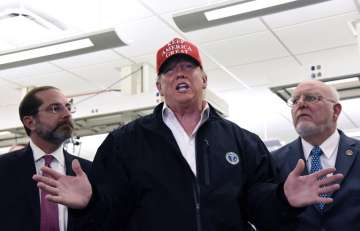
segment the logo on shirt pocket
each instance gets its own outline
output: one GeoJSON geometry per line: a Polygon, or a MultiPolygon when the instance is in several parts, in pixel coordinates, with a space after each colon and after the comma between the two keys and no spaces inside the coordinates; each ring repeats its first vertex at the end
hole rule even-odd
{"type": "Polygon", "coordinates": [[[229,152],[225,154],[225,159],[226,157],[227,162],[233,165],[237,165],[239,162],[239,158],[238,154],[237,154],[233,152],[229,152]]]}

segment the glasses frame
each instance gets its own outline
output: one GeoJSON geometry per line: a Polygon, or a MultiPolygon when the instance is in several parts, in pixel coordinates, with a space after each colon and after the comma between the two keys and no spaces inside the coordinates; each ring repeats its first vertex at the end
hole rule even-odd
{"type": "Polygon", "coordinates": [[[299,101],[302,97],[304,103],[311,104],[313,104],[322,100],[324,100],[328,101],[332,103],[337,103],[336,101],[325,97],[321,95],[305,94],[306,95],[302,94],[303,95],[297,96],[297,99],[294,103],[294,98],[293,96],[288,99],[287,101],[287,105],[292,108],[293,107],[299,104],[298,100],[299,101]]]}
{"type": "Polygon", "coordinates": [[[54,114],[60,114],[65,112],[65,110],[66,110],[72,114],[76,112],[75,108],[73,107],[71,103],[68,103],[64,105],[59,103],[55,103],[51,104],[42,109],[40,109],[38,108],[33,114],[33,115],[37,114],[37,113],[42,111],[47,112],[54,114]]]}

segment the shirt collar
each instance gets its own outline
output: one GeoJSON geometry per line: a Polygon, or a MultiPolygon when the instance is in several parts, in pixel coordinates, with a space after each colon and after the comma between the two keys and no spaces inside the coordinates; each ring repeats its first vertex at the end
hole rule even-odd
{"type": "MultiPolygon", "coordinates": [[[[34,157],[35,162],[36,162],[42,158],[43,156],[48,155],[42,150],[30,139],[30,146],[32,150],[34,157]]],[[[63,145],[60,145],[60,147],[52,153],[49,153],[63,166],[65,166],[65,162],[63,152],[63,145]]]]}
{"type": "MultiPolygon", "coordinates": [[[[209,117],[210,113],[210,109],[209,105],[207,101],[203,101],[205,102],[205,104],[203,108],[201,113],[201,117],[200,121],[201,121],[200,125],[207,121],[209,117]]],[[[170,115],[175,116],[174,112],[170,109],[166,103],[167,102],[164,102],[162,110],[162,118],[164,122],[166,120],[164,119],[170,116],[170,115]]]]}
{"type": "MultiPolygon", "coordinates": [[[[338,131],[336,129],[335,132],[329,137],[319,146],[321,149],[325,157],[328,159],[333,155],[338,146],[340,140],[340,136],[338,131]]],[[[314,146],[303,139],[301,139],[302,144],[305,158],[306,160],[309,158],[311,150],[312,150],[314,146]]]]}

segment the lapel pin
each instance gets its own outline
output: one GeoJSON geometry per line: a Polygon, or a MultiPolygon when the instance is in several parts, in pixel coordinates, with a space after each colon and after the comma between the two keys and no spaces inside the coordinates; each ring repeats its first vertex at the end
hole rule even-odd
{"type": "Polygon", "coordinates": [[[345,154],[348,156],[352,156],[353,155],[353,151],[351,149],[347,149],[349,150],[346,150],[345,154]]]}

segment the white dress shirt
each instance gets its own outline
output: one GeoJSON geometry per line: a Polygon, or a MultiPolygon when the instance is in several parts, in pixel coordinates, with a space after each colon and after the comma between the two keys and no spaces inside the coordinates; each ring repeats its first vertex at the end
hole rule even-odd
{"type": "MultiPolygon", "coordinates": [[[[66,172],[65,166],[65,162],[63,150],[63,146],[62,144],[59,148],[52,153],[50,153],[54,158],[50,165],[52,169],[60,173],[65,174],[66,172]]],[[[36,171],[37,174],[42,174],[40,168],[44,166],[45,162],[43,156],[47,154],[44,152],[36,145],[30,140],[30,146],[32,150],[34,156],[36,171]]],[[[68,214],[67,207],[60,204],[58,204],[59,216],[59,231],[65,231],[67,230],[67,226],[68,214]]],[[[39,192],[39,196],[40,198],[40,194],[39,192]]]]}
{"type": "MultiPolygon", "coordinates": [[[[339,132],[336,129],[335,132],[329,137],[319,146],[324,154],[320,156],[320,161],[323,169],[333,167],[335,167],[335,164],[337,156],[338,149],[340,138],[339,132]]],[[[311,164],[311,160],[310,153],[314,146],[309,143],[303,139],[301,139],[305,158],[307,163],[307,167],[310,172],[311,164]]]]}
{"type": "Polygon", "coordinates": [[[195,128],[190,136],[186,132],[176,117],[173,111],[164,103],[162,111],[162,117],[164,122],[169,128],[174,136],[177,143],[183,156],[189,165],[191,169],[195,176],[197,172],[196,167],[195,141],[195,137],[198,130],[202,124],[208,120],[209,116],[210,109],[208,103],[206,103],[202,111],[200,119],[195,128]]]}

